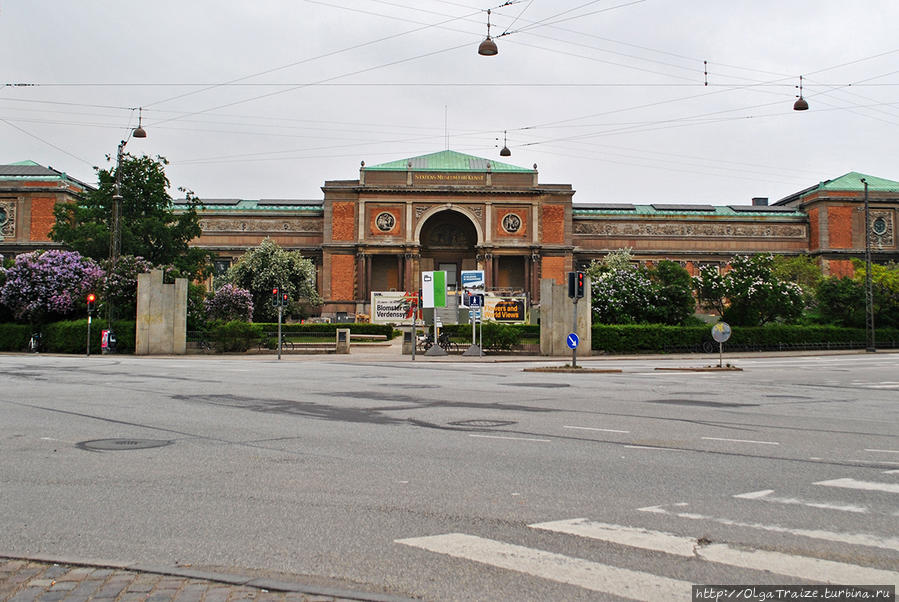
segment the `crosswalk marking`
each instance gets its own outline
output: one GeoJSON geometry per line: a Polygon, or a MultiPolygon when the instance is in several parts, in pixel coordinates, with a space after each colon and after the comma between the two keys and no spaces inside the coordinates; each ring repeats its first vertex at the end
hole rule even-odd
{"type": "Polygon", "coordinates": [[[458,533],[395,540],[397,543],[451,556],[474,561],[592,590],[637,600],[674,600],[689,597],[692,583],[658,576],[648,573],[615,567],[563,555],[458,533]]]}
{"type": "Polygon", "coordinates": [[[815,482],[815,485],[871,491],[880,491],[892,493],[899,493],[899,484],[869,481],[864,481],[848,478],[840,478],[831,480],[815,482]]]}
{"type": "MultiPolygon", "coordinates": [[[[861,533],[843,533],[817,529],[795,529],[773,524],[751,523],[693,513],[668,510],[663,506],[652,506],[637,509],[641,511],[678,517],[694,520],[710,521],[726,525],[794,535],[842,543],[887,549],[899,552],[899,538],[893,537],[880,537],[876,535],[861,533]]],[[[688,505],[685,503],[671,504],[671,506],[682,508],[688,505]]]]}
{"type": "Polygon", "coordinates": [[[696,541],[681,537],[673,536],[645,529],[600,523],[581,518],[533,524],[529,525],[531,528],[574,535],[634,547],[652,550],[685,557],[691,557],[695,556],[696,541]]]}
{"type": "Polygon", "coordinates": [[[585,519],[574,519],[529,525],[533,528],[568,534],[644,549],[663,552],[689,558],[696,557],[709,561],[747,569],[766,571],[807,580],[835,583],[863,582],[868,583],[890,583],[899,582],[899,573],[826,560],[763,550],[738,549],[725,544],[702,544],[695,539],[663,532],[596,522],[585,519]]]}
{"type": "Polygon", "coordinates": [[[732,497],[739,499],[757,500],[772,503],[778,503],[788,505],[802,505],[815,508],[856,513],[869,513],[869,508],[862,506],[847,504],[840,504],[832,502],[818,502],[794,498],[775,497],[771,496],[774,490],[761,490],[757,491],[734,495],[732,497]]]}

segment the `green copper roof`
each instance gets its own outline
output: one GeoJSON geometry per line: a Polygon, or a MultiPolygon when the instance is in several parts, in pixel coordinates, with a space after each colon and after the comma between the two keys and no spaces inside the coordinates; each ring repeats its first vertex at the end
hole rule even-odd
{"type": "Polygon", "coordinates": [[[832,180],[824,181],[811,191],[821,190],[834,191],[864,191],[864,185],[861,181],[862,177],[867,181],[869,191],[895,192],[899,192],[899,182],[855,172],[851,172],[832,180]]]}
{"type": "Polygon", "coordinates": [[[405,171],[410,168],[414,171],[471,172],[485,172],[489,167],[492,172],[521,173],[534,173],[535,170],[503,163],[489,159],[482,158],[453,151],[447,150],[416,157],[408,158],[372,166],[362,167],[366,171],[405,171]]]}
{"type": "Polygon", "coordinates": [[[679,219],[725,218],[736,217],[742,218],[782,220],[786,218],[795,219],[806,219],[806,214],[800,211],[768,206],[758,207],[743,205],[720,206],[696,205],[695,209],[687,205],[672,206],[658,205],[628,205],[610,204],[605,208],[602,203],[583,205],[574,202],[572,209],[573,217],[580,218],[606,216],[661,217],[679,219]]]}

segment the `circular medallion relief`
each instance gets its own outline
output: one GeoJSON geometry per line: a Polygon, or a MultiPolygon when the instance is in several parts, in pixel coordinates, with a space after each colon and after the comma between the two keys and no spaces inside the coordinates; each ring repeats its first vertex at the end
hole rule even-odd
{"type": "Polygon", "coordinates": [[[887,231],[887,220],[883,217],[877,217],[872,224],[872,229],[873,233],[879,236],[884,235],[887,231]]]}
{"type": "Polygon", "coordinates": [[[379,230],[386,232],[393,230],[396,224],[396,220],[393,214],[387,212],[383,212],[378,214],[376,218],[376,225],[379,230]]]}
{"type": "Polygon", "coordinates": [[[516,214],[512,213],[508,213],[503,217],[502,222],[502,226],[505,231],[509,233],[516,233],[520,230],[522,223],[521,218],[516,214]]]}

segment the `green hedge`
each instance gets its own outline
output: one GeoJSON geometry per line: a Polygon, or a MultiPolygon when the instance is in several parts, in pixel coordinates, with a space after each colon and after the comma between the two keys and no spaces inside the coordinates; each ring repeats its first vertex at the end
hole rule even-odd
{"type": "MultiPolygon", "coordinates": [[[[78,354],[85,353],[87,341],[87,318],[82,320],[64,321],[44,325],[41,329],[42,336],[41,345],[41,351],[55,353],[69,353],[78,354]]],[[[117,343],[116,352],[121,353],[133,353],[135,342],[135,321],[113,321],[113,329],[116,335],[117,343]]],[[[94,319],[91,325],[91,353],[101,353],[101,331],[107,327],[106,320],[94,319]]]]}
{"type": "MultiPolygon", "coordinates": [[[[314,323],[310,324],[290,323],[288,324],[282,324],[282,334],[325,333],[333,333],[338,329],[348,329],[355,334],[368,334],[385,335],[389,339],[395,335],[393,326],[384,324],[358,323],[314,323]]],[[[253,323],[261,327],[263,332],[277,332],[278,325],[276,323],[253,323]]]]}
{"type": "Polygon", "coordinates": [[[12,352],[25,351],[28,345],[32,331],[30,325],[20,324],[8,323],[6,324],[0,324],[0,351],[12,352]]]}
{"type": "MultiPolygon", "coordinates": [[[[712,340],[710,326],[694,326],[686,327],[655,325],[592,325],[592,349],[611,353],[699,351],[717,351],[719,345],[712,340]]],[[[731,339],[725,344],[725,350],[768,350],[865,348],[865,330],[830,326],[813,326],[773,324],[760,327],[733,327],[731,339]]],[[[875,331],[877,347],[892,348],[899,347],[899,329],[885,329],[875,331]]]]}

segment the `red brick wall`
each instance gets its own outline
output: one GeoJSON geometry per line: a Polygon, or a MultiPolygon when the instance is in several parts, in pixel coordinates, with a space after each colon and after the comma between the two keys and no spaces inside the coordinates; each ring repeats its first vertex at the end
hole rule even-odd
{"type": "Polygon", "coordinates": [[[855,271],[851,261],[849,260],[830,260],[828,263],[828,275],[838,277],[853,277],[855,271]]]}
{"type": "Polygon", "coordinates": [[[565,243],[565,208],[560,205],[544,205],[542,208],[541,224],[542,228],[542,243],[565,243]]]}
{"type": "Polygon", "coordinates": [[[337,202],[332,205],[332,240],[339,241],[348,241],[355,240],[355,236],[354,227],[355,223],[354,218],[354,212],[355,204],[352,202],[337,202]]]}
{"type": "Polygon", "coordinates": [[[54,198],[49,198],[33,197],[31,201],[31,213],[30,236],[30,241],[50,241],[49,235],[50,231],[55,222],[53,211],[56,202],[54,198]]]}
{"type": "Polygon", "coordinates": [[[809,237],[809,250],[811,251],[820,249],[819,215],[819,209],[813,208],[808,211],[810,232],[809,237]]]}
{"type": "Polygon", "coordinates": [[[552,256],[542,258],[542,278],[550,278],[554,279],[556,284],[567,284],[567,273],[566,258],[552,256]]]}
{"type": "Polygon", "coordinates": [[[828,210],[827,223],[830,248],[848,249],[853,247],[852,240],[852,216],[853,208],[844,206],[829,206],[828,210]]]}
{"type": "Polygon", "coordinates": [[[354,255],[342,254],[340,255],[331,255],[330,260],[331,272],[330,270],[331,300],[351,300],[355,298],[355,259],[354,255]]]}

